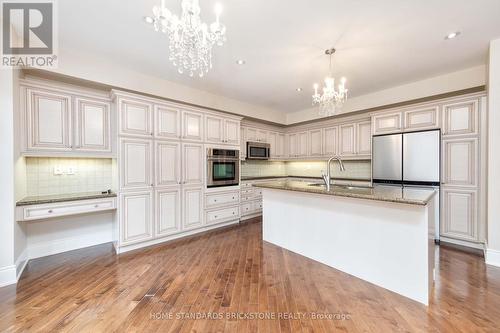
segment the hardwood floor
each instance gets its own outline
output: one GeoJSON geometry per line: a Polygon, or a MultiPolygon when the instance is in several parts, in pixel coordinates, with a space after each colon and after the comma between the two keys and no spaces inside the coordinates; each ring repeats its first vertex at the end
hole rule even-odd
{"type": "Polygon", "coordinates": [[[109,244],[39,259],[30,262],[17,286],[0,288],[0,332],[169,332],[401,332],[497,332],[500,325],[500,269],[485,265],[483,259],[475,255],[447,248],[439,248],[435,290],[428,308],[418,303],[326,266],[262,241],[261,222],[258,221],[116,256],[109,244]]]}

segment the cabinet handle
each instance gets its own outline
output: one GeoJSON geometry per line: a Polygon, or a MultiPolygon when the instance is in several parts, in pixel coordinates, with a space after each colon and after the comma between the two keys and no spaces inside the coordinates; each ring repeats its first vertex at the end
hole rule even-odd
{"type": "Polygon", "coordinates": [[[51,208],[49,211],[48,209],[48,213],[52,213],[53,211],[51,208]]]}
{"type": "Polygon", "coordinates": [[[99,205],[97,204],[93,206],[95,207],[93,208],[99,208],[99,205]]]}
{"type": "Polygon", "coordinates": [[[235,212],[232,212],[233,215],[235,215],[235,212]]]}
{"type": "Polygon", "coordinates": [[[235,198],[233,195],[232,199],[234,200],[235,198]]]}
{"type": "Polygon", "coordinates": [[[214,202],[217,202],[216,198],[215,200],[214,198],[214,202]]]}
{"type": "Polygon", "coordinates": [[[214,218],[218,218],[217,214],[216,216],[215,214],[214,218]]]}

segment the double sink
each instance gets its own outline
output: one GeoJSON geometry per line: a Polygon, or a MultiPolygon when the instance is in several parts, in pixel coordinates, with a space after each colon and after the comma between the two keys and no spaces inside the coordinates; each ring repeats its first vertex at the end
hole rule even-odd
{"type": "MultiPolygon", "coordinates": [[[[332,184],[332,188],[335,189],[335,188],[339,189],[350,190],[355,190],[370,189],[374,188],[371,186],[367,186],[357,185],[359,186],[351,185],[342,185],[332,184]]],[[[324,189],[326,188],[326,185],[321,183],[311,183],[307,185],[309,186],[316,187],[320,187],[324,189]]]]}

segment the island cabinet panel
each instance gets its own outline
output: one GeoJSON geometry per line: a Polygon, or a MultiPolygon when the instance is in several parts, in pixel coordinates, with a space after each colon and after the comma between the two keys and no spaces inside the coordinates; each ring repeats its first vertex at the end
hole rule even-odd
{"type": "Polygon", "coordinates": [[[119,211],[120,217],[120,235],[121,245],[127,245],[153,239],[153,218],[152,214],[153,210],[153,195],[152,191],[138,191],[136,192],[127,192],[120,194],[120,207],[119,211]]]}
{"type": "Polygon", "coordinates": [[[340,133],[339,138],[339,154],[342,156],[353,156],[356,154],[355,131],[356,128],[354,124],[346,124],[340,126],[339,129],[340,133]]]}
{"type": "Polygon", "coordinates": [[[335,127],[331,127],[323,129],[323,154],[326,156],[332,156],[337,154],[338,150],[338,128],[336,125],[335,127]]]}
{"type": "Polygon", "coordinates": [[[155,105],[155,137],[159,139],[170,139],[175,140],[180,138],[181,134],[181,119],[180,110],[176,109],[176,108],[164,105],[155,105]]]}
{"type": "Polygon", "coordinates": [[[428,129],[439,128],[440,125],[439,108],[437,105],[432,107],[422,108],[410,110],[404,112],[404,128],[407,130],[421,130],[428,129]]]}
{"type": "Polygon", "coordinates": [[[224,142],[224,118],[208,115],[205,118],[205,131],[206,135],[205,140],[207,142],[221,143],[224,142]]]}
{"type": "Polygon", "coordinates": [[[321,156],[322,154],[322,143],[323,133],[322,129],[317,129],[309,131],[309,156],[321,156]]]}
{"type": "Polygon", "coordinates": [[[33,89],[26,89],[26,96],[27,140],[27,150],[39,150],[68,151],[72,149],[71,130],[72,117],[71,96],[65,94],[33,89]]]}
{"type": "Polygon", "coordinates": [[[181,185],[200,185],[204,184],[204,172],[206,172],[205,168],[204,153],[204,149],[202,144],[186,143],[182,145],[182,176],[181,185]]]}
{"type": "Polygon", "coordinates": [[[128,136],[151,137],[153,134],[153,104],[130,98],[119,98],[119,134],[128,136]]]}
{"type": "Polygon", "coordinates": [[[442,202],[441,227],[441,236],[462,240],[475,242],[479,240],[478,234],[477,203],[477,190],[463,190],[443,187],[441,191],[443,199],[442,202]]]}
{"type": "Polygon", "coordinates": [[[371,130],[371,121],[361,122],[356,124],[356,151],[357,155],[371,155],[371,137],[372,139],[371,130]]]}
{"type": "Polygon", "coordinates": [[[443,140],[443,157],[442,169],[443,185],[449,186],[472,187],[477,187],[478,185],[479,158],[478,153],[478,138],[459,138],[457,139],[451,139],[443,140]]]}
{"type": "Polygon", "coordinates": [[[195,141],[203,141],[203,114],[198,112],[190,111],[182,111],[182,139],[186,140],[195,141]]]}
{"type": "Polygon", "coordinates": [[[182,190],[183,215],[182,220],[182,230],[188,230],[198,228],[203,225],[203,189],[200,187],[187,187],[182,190]]]}
{"type": "Polygon", "coordinates": [[[153,145],[152,140],[145,140],[139,139],[125,138],[120,140],[120,189],[127,189],[151,187],[153,186],[153,145]]]}
{"type": "Polygon", "coordinates": [[[180,187],[174,187],[172,188],[164,189],[156,191],[156,211],[155,236],[166,236],[181,232],[181,192],[180,187]]]}
{"type": "Polygon", "coordinates": [[[102,102],[84,98],[76,98],[75,101],[76,108],[75,117],[75,149],[82,151],[94,151],[111,152],[111,123],[110,104],[106,102],[102,102]]]}
{"type": "Polygon", "coordinates": [[[372,116],[372,131],[374,135],[398,132],[402,131],[403,127],[402,120],[402,116],[401,112],[396,112],[392,113],[386,113],[372,116]]]}
{"type": "Polygon", "coordinates": [[[474,135],[478,134],[479,128],[479,120],[478,103],[477,99],[456,103],[443,105],[443,126],[442,130],[443,136],[464,135],[474,135]]]}
{"type": "Polygon", "coordinates": [[[156,162],[155,175],[156,179],[155,186],[175,186],[180,185],[181,181],[181,145],[179,142],[165,141],[155,141],[155,164],[156,162]]]}

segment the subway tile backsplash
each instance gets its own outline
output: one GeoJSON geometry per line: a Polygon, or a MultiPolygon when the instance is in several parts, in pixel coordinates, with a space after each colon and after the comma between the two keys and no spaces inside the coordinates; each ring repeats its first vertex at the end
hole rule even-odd
{"type": "Polygon", "coordinates": [[[73,193],[104,191],[112,188],[112,159],[82,158],[58,158],[26,157],[27,187],[27,196],[34,196],[53,195],[73,193]],[[55,175],[55,170],[63,173],[55,175]]]}
{"type": "MultiPolygon", "coordinates": [[[[323,170],[326,171],[326,161],[289,161],[285,162],[267,161],[244,161],[241,165],[241,173],[242,177],[261,177],[286,176],[320,177],[323,170]]],[[[344,161],[346,169],[344,172],[340,172],[337,161],[332,162],[331,171],[332,177],[338,178],[371,179],[371,162],[368,160],[361,160],[359,161],[344,161]]]]}

